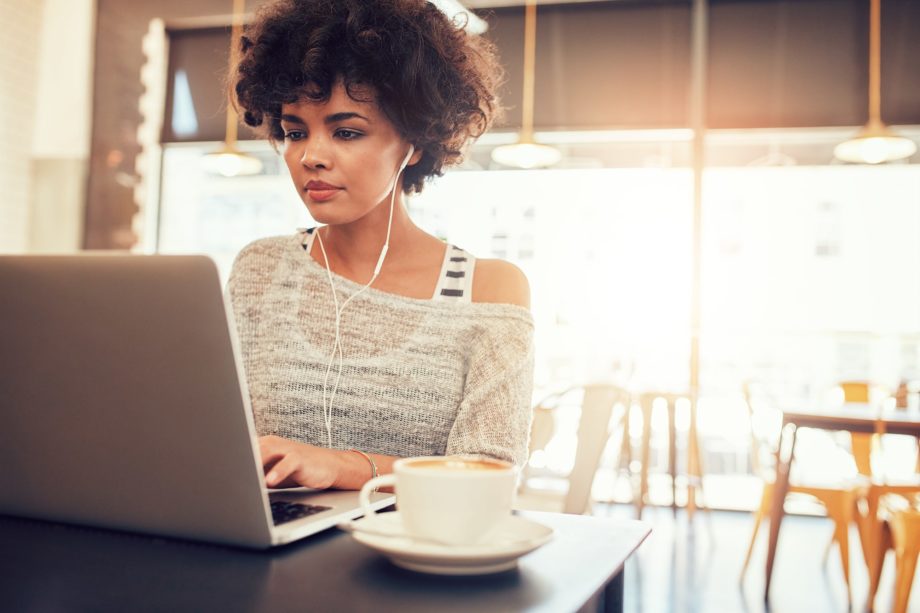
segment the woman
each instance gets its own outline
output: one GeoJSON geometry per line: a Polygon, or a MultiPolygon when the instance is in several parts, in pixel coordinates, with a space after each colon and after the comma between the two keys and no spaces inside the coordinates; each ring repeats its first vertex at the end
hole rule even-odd
{"type": "Polygon", "coordinates": [[[268,486],[357,489],[372,476],[389,472],[396,458],[422,455],[471,454],[524,463],[529,429],[533,354],[528,282],[520,270],[505,261],[478,259],[424,232],[407,216],[402,194],[421,191],[425,181],[460,159],[461,148],[488,128],[496,108],[495,91],[500,73],[491,45],[450,22],[443,13],[424,0],[283,0],[263,8],[242,40],[242,57],[233,80],[237,101],[249,126],[262,127],[280,148],[296,188],[313,219],[324,225],[294,235],[257,240],[238,254],[229,282],[268,486]]]}

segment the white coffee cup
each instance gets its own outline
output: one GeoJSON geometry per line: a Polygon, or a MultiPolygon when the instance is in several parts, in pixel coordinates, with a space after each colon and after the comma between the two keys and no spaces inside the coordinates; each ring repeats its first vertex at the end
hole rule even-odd
{"type": "Polygon", "coordinates": [[[370,506],[370,492],[376,488],[395,486],[397,506],[406,534],[413,537],[453,545],[471,545],[486,542],[504,519],[510,515],[517,476],[514,465],[504,461],[468,456],[433,456],[400,459],[393,464],[393,473],[377,477],[365,483],[360,493],[360,501],[366,517],[371,517],[375,512],[370,506]]]}

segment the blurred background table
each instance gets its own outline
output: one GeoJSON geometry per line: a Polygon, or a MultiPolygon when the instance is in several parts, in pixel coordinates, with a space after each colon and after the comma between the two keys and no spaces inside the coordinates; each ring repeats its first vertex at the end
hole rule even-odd
{"type": "MultiPolygon", "coordinates": [[[[765,581],[765,599],[769,599],[770,584],[780,528],[784,513],[784,500],[789,488],[789,474],[794,455],[797,429],[803,427],[863,434],[900,434],[920,438],[920,415],[904,411],[881,411],[867,404],[851,403],[834,410],[783,410],[782,433],[777,450],[775,493],[772,501],[765,581]]],[[[871,576],[877,573],[876,568],[881,560],[874,560],[875,542],[878,538],[874,511],[870,511],[861,534],[864,552],[871,576]]]]}

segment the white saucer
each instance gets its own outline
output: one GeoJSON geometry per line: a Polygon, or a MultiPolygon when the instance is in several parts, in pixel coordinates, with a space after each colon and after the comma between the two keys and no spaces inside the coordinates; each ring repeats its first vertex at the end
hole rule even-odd
{"type": "Polygon", "coordinates": [[[395,565],[415,571],[444,575],[470,575],[496,573],[516,567],[517,559],[552,540],[553,530],[541,524],[516,516],[510,516],[502,522],[497,532],[486,544],[454,546],[427,541],[416,540],[404,533],[399,512],[390,512],[360,519],[349,523],[347,527],[357,541],[387,556],[395,565]]]}

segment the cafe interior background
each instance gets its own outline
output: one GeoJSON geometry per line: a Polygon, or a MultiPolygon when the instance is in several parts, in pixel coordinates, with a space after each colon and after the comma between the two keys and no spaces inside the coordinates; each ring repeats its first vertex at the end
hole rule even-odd
{"type": "MultiPolygon", "coordinates": [[[[470,23],[497,44],[508,75],[501,94],[507,115],[471,148],[464,163],[409,200],[412,216],[426,229],[481,256],[506,258],[524,269],[531,283],[537,347],[534,404],[547,431],[532,454],[520,503],[546,509],[565,497],[567,476],[576,465],[583,384],[605,384],[628,392],[612,410],[599,460],[588,463],[591,513],[633,516],[643,465],[650,476],[643,518],[654,522],[653,536],[626,572],[633,610],[736,610],[758,605],[764,579],[755,571],[736,589],[763,483],[752,454],[752,438],[776,445],[781,407],[844,404],[843,381],[866,382],[874,407],[906,404],[905,412],[920,413],[920,154],[883,164],[847,163],[835,156],[835,147],[856,135],[869,118],[869,0],[627,0],[539,3],[532,80],[532,137],[559,154],[550,167],[523,169],[495,161],[497,148],[517,142],[527,128],[523,5],[511,0],[466,0],[479,18],[470,23]],[[668,399],[674,399],[678,515],[670,512],[668,399]],[[652,397],[650,427],[644,425],[642,399],[652,397]],[[704,511],[686,513],[688,497],[704,511]]],[[[54,253],[104,249],[140,253],[203,253],[213,256],[225,280],[236,251],[256,237],[287,233],[310,223],[277,154],[242,125],[235,143],[222,83],[230,49],[232,0],[2,0],[0,183],[0,253],[54,253]],[[229,142],[245,154],[237,168],[208,166],[209,155],[229,142]]],[[[842,610],[847,598],[838,557],[823,554],[833,528],[820,505],[788,503],[794,518],[783,529],[803,535],[780,540],[774,586],[789,586],[784,610],[842,610]]],[[[881,117],[900,137],[920,143],[920,1],[883,0],[881,23],[881,117]]],[[[798,443],[796,471],[821,478],[856,472],[846,436],[813,430],[798,443]]],[[[872,470],[915,477],[916,440],[888,435],[876,444],[872,470]]],[[[853,591],[864,594],[868,580],[852,548],[853,591]]],[[[887,565],[878,602],[890,603],[894,572],[887,565]]],[[[752,568],[762,568],[763,542],[754,549],[752,568]]]]}

